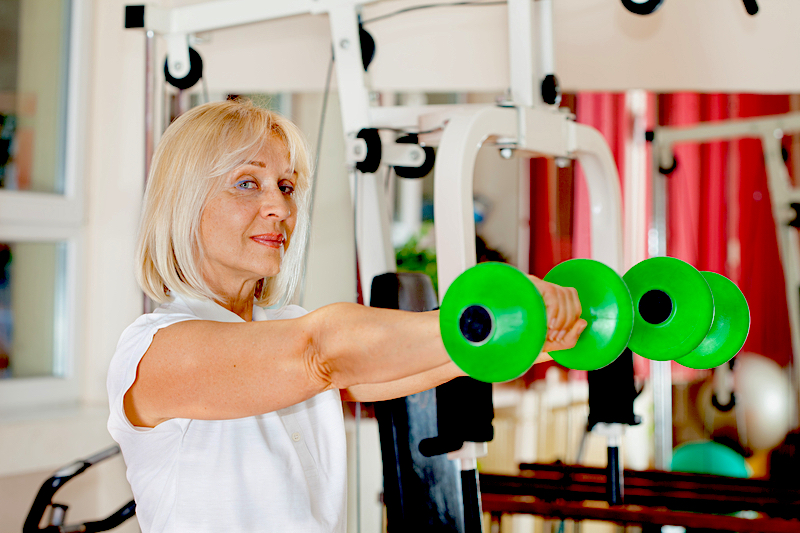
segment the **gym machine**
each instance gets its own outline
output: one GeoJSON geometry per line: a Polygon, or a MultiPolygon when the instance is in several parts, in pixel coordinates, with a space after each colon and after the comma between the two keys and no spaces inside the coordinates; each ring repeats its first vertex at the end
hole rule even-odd
{"type": "MultiPolygon", "coordinates": [[[[439,293],[441,297],[459,274],[476,264],[473,180],[476,155],[482,146],[495,146],[504,158],[546,156],[579,160],[586,173],[591,207],[593,256],[620,274],[623,267],[620,187],[616,166],[607,143],[597,130],[575,122],[575,117],[558,109],[560,94],[554,67],[551,0],[508,0],[510,86],[507,98],[497,105],[457,105],[372,107],[365,70],[372,55],[368,49],[371,40],[358,22],[361,8],[375,0],[231,0],[206,2],[173,8],[144,5],[126,7],[126,27],[146,30],[146,157],[149,164],[155,137],[153,129],[154,39],[157,34],[165,38],[168,52],[165,74],[169,82],[183,85],[199,79],[201,64],[188,45],[195,33],[302,14],[326,14],[329,18],[354,208],[356,215],[356,243],[361,291],[369,305],[373,279],[396,270],[390,231],[389,205],[376,171],[384,165],[405,168],[408,175],[423,175],[423,169],[430,166],[434,146],[438,146],[434,176],[434,209],[439,293]],[[415,138],[387,142],[378,134],[381,129],[420,132],[415,138]]],[[[464,506],[463,532],[482,531],[476,460],[487,452],[486,441],[491,439],[491,388],[479,383],[488,394],[488,407],[482,407],[490,424],[477,437],[462,428],[454,439],[439,432],[439,439],[426,448],[428,452],[448,452],[447,457],[460,463],[464,506]],[[442,440],[458,444],[459,448],[451,450],[437,446],[442,440]]],[[[622,424],[610,424],[615,439],[623,433],[622,424]]],[[[442,394],[437,393],[438,403],[448,403],[442,394]]]]}
{"type": "MultiPolygon", "coordinates": [[[[677,144],[691,142],[699,143],[744,138],[755,138],[761,141],[780,257],[785,279],[785,288],[789,314],[793,362],[793,379],[796,391],[800,381],[800,247],[797,230],[800,226],[800,189],[792,184],[783,155],[782,141],[784,134],[800,133],[800,113],[794,112],[781,115],[708,122],[690,126],[659,126],[648,134],[648,140],[652,141],[653,195],[653,226],[654,244],[661,254],[665,253],[667,200],[666,183],[677,164],[673,148],[677,144]]],[[[668,427],[665,422],[661,431],[664,443],[671,442],[671,418],[668,427]]],[[[672,403],[665,386],[663,403],[672,403]]]]}

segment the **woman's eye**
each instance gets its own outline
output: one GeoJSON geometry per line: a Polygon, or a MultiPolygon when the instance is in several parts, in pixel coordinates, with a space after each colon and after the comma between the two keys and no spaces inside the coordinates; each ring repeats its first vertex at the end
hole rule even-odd
{"type": "Polygon", "coordinates": [[[283,182],[279,184],[280,191],[281,190],[284,194],[288,194],[291,195],[294,191],[294,185],[289,182],[283,182]]]}
{"type": "Polygon", "coordinates": [[[250,179],[245,179],[241,180],[236,183],[236,187],[240,189],[252,189],[257,188],[257,184],[254,180],[250,179]]]}

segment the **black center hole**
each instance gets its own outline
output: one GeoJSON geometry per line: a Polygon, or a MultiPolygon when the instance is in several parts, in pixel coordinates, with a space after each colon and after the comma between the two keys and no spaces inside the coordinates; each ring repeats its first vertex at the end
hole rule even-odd
{"type": "Polygon", "coordinates": [[[660,290],[650,290],[642,296],[639,302],[639,312],[642,318],[647,322],[654,325],[660,324],[666,321],[672,313],[673,306],[672,301],[668,294],[660,290]]]}
{"type": "Polygon", "coordinates": [[[473,305],[466,308],[462,313],[459,320],[459,324],[460,330],[465,339],[473,343],[478,343],[482,342],[488,338],[492,332],[492,317],[489,311],[484,307],[480,305],[473,305]]]}

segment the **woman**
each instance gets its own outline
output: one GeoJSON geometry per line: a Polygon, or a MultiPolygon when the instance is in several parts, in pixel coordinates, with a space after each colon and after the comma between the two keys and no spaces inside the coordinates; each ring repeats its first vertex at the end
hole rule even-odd
{"type": "MultiPolygon", "coordinates": [[[[264,308],[291,301],[300,278],[307,235],[311,167],[306,146],[298,129],[286,119],[243,100],[205,104],[184,114],[167,129],[155,154],[147,188],[139,238],[137,280],[159,309],[136,320],[122,335],[110,367],[108,385],[111,410],[108,427],[124,454],[142,532],[293,531],[345,532],[345,441],[340,399],[374,401],[407,395],[435,386],[461,374],[447,356],[440,339],[437,313],[416,313],[368,308],[352,303],[333,304],[309,313],[294,305],[264,308]]],[[[575,292],[533,279],[544,295],[550,319],[549,349],[572,346],[584,326],[575,292]]]]}

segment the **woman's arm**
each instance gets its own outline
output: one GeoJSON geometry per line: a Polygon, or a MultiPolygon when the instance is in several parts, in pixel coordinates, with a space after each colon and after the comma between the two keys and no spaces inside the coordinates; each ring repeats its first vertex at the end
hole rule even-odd
{"type": "MultiPolygon", "coordinates": [[[[458,377],[467,375],[451,361],[444,365],[421,373],[385,383],[358,384],[340,391],[342,400],[352,402],[368,402],[383,401],[407,396],[430,389],[458,377]]],[[[547,352],[548,351],[570,348],[576,343],[578,337],[583,330],[584,324],[577,323],[562,339],[555,341],[546,341],[545,349],[535,360],[533,364],[537,364],[553,360],[547,352]]],[[[557,332],[554,336],[558,336],[557,332]]]]}
{"type": "Polygon", "coordinates": [[[383,401],[407,396],[433,388],[457,377],[467,375],[451,362],[421,373],[385,383],[359,384],[340,390],[342,400],[352,402],[368,402],[383,401]]]}
{"type": "Polygon", "coordinates": [[[224,323],[198,320],[177,323],[158,331],[138,367],[136,380],[124,397],[125,412],[135,426],[152,427],[170,418],[223,419],[236,418],[269,412],[301,402],[323,391],[334,388],[346,389],[357,384],[389,382],[419,374],[443,365],[449,361],[440,338],[437,312],[419,313],[370,308],[355,304],[343,303],[324,307],[298,319],[240,323],[224,323]]]}
{"type": "MultiPolygon", "coordinates": [[[[397,383],[393,388],[395,397],[430,388],[459,375],[452,365],[441,341],[437,312],[420,313],[372,308],[350,303],[328,305],[298,319],[237,323],[227,323],[196,320],[177,323],[158,331],[138,366],[136,379],[124,398],[125,413],[135,426],[152,427],[170,418],[221,419],[239,418],[274,411],[300,402],[328,389],[349,389],[359,385],[397,383]]],[[[580,304],[574,289],[562,288],[534,278],[547,307],[549,329],[544,351],[567,348],[573,345],[587,323],[580,319],[580,304]]]]}

